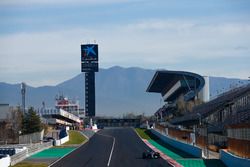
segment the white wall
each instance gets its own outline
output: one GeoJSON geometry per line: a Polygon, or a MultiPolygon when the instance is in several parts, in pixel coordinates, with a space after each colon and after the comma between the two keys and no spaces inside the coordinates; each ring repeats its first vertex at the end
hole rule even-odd
{"type": "Polygon", "coordinates": [[[0,167],[9,167],[10,165],[11,160],[9,155],[5,155],[7,156],[0,159],[0,167]]]}
{"type": "Polygon", "coordinates": [[[69,135],[61,139],[57,140],[56,141],[55,145],[58,146],[59,146],[69,141],[69,135]]]}

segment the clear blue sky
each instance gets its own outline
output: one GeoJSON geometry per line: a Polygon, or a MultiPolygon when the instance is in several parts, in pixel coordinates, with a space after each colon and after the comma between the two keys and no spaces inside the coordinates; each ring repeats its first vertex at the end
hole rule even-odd
{"type": "Polygon", "coordinates": [[[247,79],[250,75],[250,0],[139,0],[34,0],[0,0],[0,82],[17,83],[24,81],[33,86],[53,85],[70,78],[80,73],[80,43],[92,43],[95,39],[99,45],[100,68],[108,68],[115,65],[126,67],[136,66],[153,69],[186,70],[209,76],[220,76],[247,79]]]}

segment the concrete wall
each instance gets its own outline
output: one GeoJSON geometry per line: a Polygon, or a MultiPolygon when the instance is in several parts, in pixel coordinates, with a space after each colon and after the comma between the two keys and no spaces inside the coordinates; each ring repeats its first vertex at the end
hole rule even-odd
{"type": "Polygon", "coordinates": [[[199,148],[195,146],[185,143],[184,143],[180,141],[178,141],[167,136],[162,134],[156,130],[155,129],[151,129],[151,132],[161,139],[163,141],[172,146],[176,148],[192,155],[195,157],[200,158],[202,158],[202,149],[199,148]]]}
{"type": "Polygon", "coordinates": [[[19,136],[19,144],[23,144],[34,143],[38,143],[42,141],[43,139],[44,134],[44,130],[43,130],[40,132],[33,133],[31,134],[23,135],[19,136]]]}
{"type": "Polygon", "coordinates": [[[10,156],[9,155],[3,156],[0,155],[0,167],[9,167],[10,165],[10,156]]]}
{"type": "Polygon", "coordinates": [[[249,167],[250,165],[250,159],[241,158],[234,155],[224,150],[220,150],[220,158],[227,167],[249,167]]]}

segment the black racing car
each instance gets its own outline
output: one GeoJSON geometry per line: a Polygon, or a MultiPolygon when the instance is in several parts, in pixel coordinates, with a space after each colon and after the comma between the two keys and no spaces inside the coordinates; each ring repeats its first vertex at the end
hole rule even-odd
{"type": "Polygon", "coordinates": [[[160,158],[160,154],[159,153],[152,150],[147,150],[147,151],[142,153],[142,158],[145,159],[156,159],[160,158]]]}

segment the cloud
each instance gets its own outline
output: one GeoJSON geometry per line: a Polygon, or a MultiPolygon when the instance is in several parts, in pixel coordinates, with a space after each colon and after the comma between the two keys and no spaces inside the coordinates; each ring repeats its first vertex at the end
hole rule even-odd
{"type": "MultiPolygon", "coordinates": [[[[109,67],[114,65],[129,66],[137,66],[157,69],[159,68],[185,70],[198,70],[192,62],[203,64],[205,66],[199,70],[208,75],[214,75],[219,74],[227,76],[246,77],[245,68],[239,68],[243,64],[235,64],[235,69],[242,69],[236,73],[225,66],[226,61],[221,63],[216,69],[216,71],[211,71],[208,62],[211,63],[214,61],[231,59],[234,60],[239,59],[246,64],[250,64],[250,50],[241,48],[248,48],[250,41],[250,23],[232,23],[204,24],[198,21],[179,20],[149,19],[127,24],[113,25],[106,25],[99,27],[91,28],[82,28],[80,27],[72,29],[45,32],[19,33],[0,36],[0,57],[1,61],[0,66],[1,71],[0,76],[4,79],[8,75],[12,76],[19,75],[32,75],[29,73],[42,73],[40,79],[44,81],[44,72],[57,74],[59,72],[67,74],[64,79],[66,79],[80,72],[80,44],[90,42],[96,40],[99,45],[100,63],[100,67],[109,67]],[[188,67],[184,66],[189,63],[188,67]]],[[[62,76],[58,77],[51,74],[50,82],[55,84],[62,80],[62,76]]],[[[30,79],[31,84],[38,84],[39,77],[30,79]]]]}
{"type": "Polygon", "coordinates": [[[245,46],[238,46],[233,49],[237,50],[249,50],[249,48],[245,46]]]}

